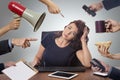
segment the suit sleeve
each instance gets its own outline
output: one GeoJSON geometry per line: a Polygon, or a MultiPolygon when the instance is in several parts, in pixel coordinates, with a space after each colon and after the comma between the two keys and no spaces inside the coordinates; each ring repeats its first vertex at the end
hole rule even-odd
{"type": "Polygon", "coordinates": [[[108,10],[114,8],[118,6],[120,6],[120,0],[103,0],[102,2],[104,6],[105,9],[108,10]]]}
{"type": "Polygon", "coordinates": [[[3,63],[0,63],[0,75],[2,72],[1,71],[5,68],[3,63]]]}
{"type": "Polygon", "coordinates": [[[107,76],[110,78],[114,80],[120,80],[120,69],[118,69],[114,67],[112,67],[112,69],[109,75],[107,76]]]}
{"type": "Polygon", "coordinates": [[[8,40],[2,40],[4,41],[0,41],[0,55],[7,53],[12,51],[12,49],[9,45],[8,40]]]}

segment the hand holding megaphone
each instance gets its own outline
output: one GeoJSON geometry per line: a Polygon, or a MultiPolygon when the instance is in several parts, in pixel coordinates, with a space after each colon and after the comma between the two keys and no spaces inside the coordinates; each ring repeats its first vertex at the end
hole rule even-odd
{"type": "Polygon", "coordinates": [[[19,28],[20,27],[20,23],[21,19],[20,17],[15,17],[17,18],[13,17],[15,18],[10,22],[7,24],[8,29],[7,27],[7,29],[11,30],[15,30],[19,28]]]}
{"type": "Polygon", "coordinates": [[[20,18],[21,20],[21,17],[19,15],[15,14],[13,16],[14,19],[20,18]]]}
{"type": "Polygon", "coordinates": [[[12,2],[9,2],[8,7],[12,12],[20,16],[21,17],[25,18],[25,19],[33,25],[34,29],[34,31],[37,31],[41,25],[46,15],[45,11],[44,13],[41,14],[43,15],[41,15],[37,13],[32,11],[33,10],[28,9],[19,3],[14,1],[10,1],[12,2]]]}

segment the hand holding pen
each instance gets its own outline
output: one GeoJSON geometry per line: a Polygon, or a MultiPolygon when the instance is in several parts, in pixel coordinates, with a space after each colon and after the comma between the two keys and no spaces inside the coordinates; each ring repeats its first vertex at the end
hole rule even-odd
{"type": "Polygon", "coordinates": [[[64,16],[60,11],[60,15],[64,18],[64,16]]]}

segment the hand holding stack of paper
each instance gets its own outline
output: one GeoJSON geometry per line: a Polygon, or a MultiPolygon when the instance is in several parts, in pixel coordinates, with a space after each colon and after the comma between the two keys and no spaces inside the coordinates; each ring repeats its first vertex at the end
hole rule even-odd
{"type": "Polygon", "coordinates": [[[38,71],[33,67],[32,67],[24,62],[22,61],[20,61],[16,63],[16,66],[12,66],[7,68],[2,71],[3,73],[7,75],[10,79],[15,80],[28,80],[29,79],[36,74],[37,74],[38,71]]]}

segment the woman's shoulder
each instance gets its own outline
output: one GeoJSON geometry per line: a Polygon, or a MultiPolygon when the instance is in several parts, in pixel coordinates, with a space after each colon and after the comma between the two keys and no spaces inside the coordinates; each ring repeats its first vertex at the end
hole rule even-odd
{"type": "Polygon", "coordinates": [[[49,38],[55,35],[53,32],[47,32],[42,34],[42,39],[47,38],[49,38]]]}
{"type": "Polygon", "coordinates": [[[48,47],[46,46],[49,45],[53,43],[54,39],[54,33],[48,33],[44,35],[42,41],[41,42],[44,47],[48,47]]]}

